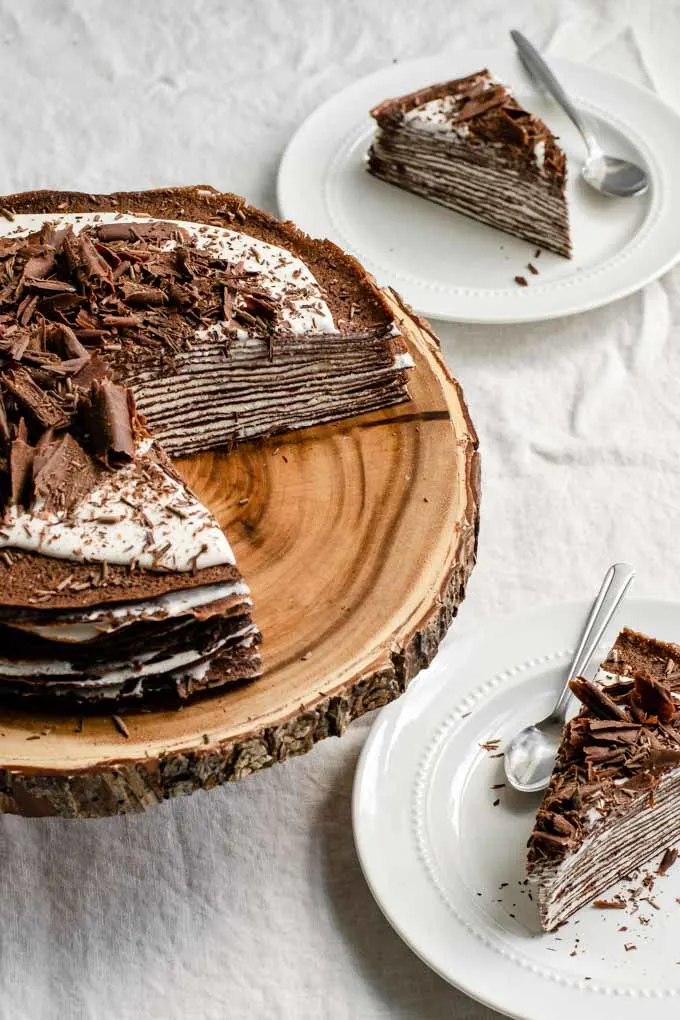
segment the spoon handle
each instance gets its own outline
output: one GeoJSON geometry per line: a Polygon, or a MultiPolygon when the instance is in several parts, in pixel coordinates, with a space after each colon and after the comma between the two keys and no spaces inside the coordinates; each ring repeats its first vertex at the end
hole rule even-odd
{"type": "Polygon", "coordinates": [[[564,720],[567,708],[572,696],[569,686],[569,682],[586,671],[589,663],[600,642],[605,631],[622,600],[635,575],[634,569],[627,563],[616,563],[608,569],[599,593],[593,605],[564,687],[553,713],[553,718],[564,720]]]}
{"type": "Polygon", "coordinates": [[[522,33],[513,29],[510,34],[516,46],[522,61],[532,78],[546,88],[574,123],[581,135],[591,155],[600,151],[600,145],[563,88],[547,64],[536,49],[522,33]]]}

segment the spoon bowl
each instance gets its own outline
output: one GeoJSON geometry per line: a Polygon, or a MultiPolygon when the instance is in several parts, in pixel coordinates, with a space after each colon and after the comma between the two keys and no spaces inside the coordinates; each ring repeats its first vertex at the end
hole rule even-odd
{"type": "Polygon", "coordinates": [[[539,791],[547,787],[554,765],[565,723],[560,719],[549,718],[523,729],[506,749],[504,756],[506,776],[512,776],[512,786],[520,792],[532,793],[539,791]]]}
{"type": "Polygon", "coordinates": [[[582,169],[582,175],[585,181],[593,188],[605,195],[613,197],[627,197],[644,194],[649,188],[649,177],[645,170],[633,163],[624,159],[607,155],[603,153],[595,153],[588,158],[582,169]]]}

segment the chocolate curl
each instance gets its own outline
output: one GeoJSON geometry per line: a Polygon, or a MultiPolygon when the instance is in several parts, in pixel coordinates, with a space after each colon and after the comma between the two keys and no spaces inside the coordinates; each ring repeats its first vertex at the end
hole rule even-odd
{"type": "Polygon", "coordinates": [[[94,279],[99,279],[106,282],[111,282],[111,270],[107,263],[100,255],[87,235],[81,233],[78,237],[78,241],[81,254],[82,264],[89,278],[94,279]]]}
{"type": "Polygon", "coordinates": [[[66,260],[71,271],[82,285],[89,280],[99,280],[104,282],[111,283],[111,269],[96,250],[93,244],[85,234],[75,235],[71,229],[65,233],[63,240],[63,250],[66,260]]]}
{"type": "Polygon", "coordinates": [[[76,292],[76,288],[72,285],[63,281],[47,279],[26,279],[24,282],[25,288],[31,290],[50,295],[72,294],[76,292]]]}
{"type": "Polygon", "coordinates": [[[609,719],[630,721],[625,711],[614,702],[604,691],[600,686],[588,680],[577,678],[569,682],[569,687],[581,703],[594,715],[602,719],[609,719]]]}
{"type": "Polygon", "coordinates": [[[135,451],[133,428],[134,407],[129,389],[105,379],[101,381],[95,380],[92,384],[88,395],[84,400],[85,415],[91,437],[92,451],[95,456],[109,467],[120,467],[134,459],[135,451]]]}
{"type": "Polygon", "coordinates": [[[47,221],[42,226],[39,234],[40,242],[44,245],[50,246],[56,251],[60,251],[63,245],[64,239],[67,233],[72,232],[72,227],[69,225],[65,227],[56,227],[53,222],[47,221]]]}
{"type": "Polygon", "coordinates": [[[29,506],[32,498],[31,487],[33,461],[35,452],[28,442],[28,433],[25,421],[22,417],[19,426],[17,436],[11,443],[10,454],[10,498],[12,503],[18,506],[29,506]]]}
{"type": "Polygon", "coordinates": [[[634,675],[635,688],[631,698],[632,703],[648,717],[656,717],[661,723],[671,723],[676,713],[676,704],[667,687],[663,684],[649,675],[641,672],[634,675]]]}
{"type": "Polygon", "coordinates": [[[164,242],[168,240],[186,240],[189,236],[186,231],[176,225],[164,221],[138,222],[117,222],[97,226],[97,235],[100,241],[107,243],[120,241],[130,243],[141,240],[164,242]]]}
{"type": "Polygon", "coordinates": [[[675,863],[678,857],[679,853],[677,849],[668,847],[665,851],[657,870],[657,874],[662,876],[666,874],[675,863]]]}
{"type": "Polygon", "coordinates": [[[499,137],[510,144],[523,149],[527,146],[529,140],[529,136],[522,121],[527,120],[525,112],[505,108],[500,111],[501,116],[497,125],[497,129],[499,137]]]}
{"type": "Polygon", "coordinates": [[[66,360],[71,359],[86,358],[90,358],[90,353],[86,347],[79,341],[74,331],[67,325],[63,323],[50,323],[50,338],[52,342],[56,342],[66,360]]]}
{"type": "Polygon", "coordinates": [[[68,423],[67,417],[49,393],[39,387],[26,369],[20,366],[11,371],[5,372],[3,378],[5,385],[14,396],[44,429],[65,427],[68,423]]]}
{"type": "Polygon", "coordinates": [[[53,271],[55,267],[55,258],[52,252],[39,255],[27,259],[22,275],[22,284],[30,280],[42,280],[49,276],[53,271]]]}
{"type": "Polygon", "coordinates": [[[126,222],[115,222],[108,224],[100,224],[96,229],[97,235],[100,240],[108,243],[120,241],[129,242],[133,242],[139,240],[143,236],[141,224],[126,222]]]}
{"type": "Polygon", "coordinates": [[[151,286],[141,285],[126,281],[122,284],[123,298],[126,303],[131,307],[136,308],[159,307],[167,303],[167,298],[165,294],[161,289],[151,286]]]}

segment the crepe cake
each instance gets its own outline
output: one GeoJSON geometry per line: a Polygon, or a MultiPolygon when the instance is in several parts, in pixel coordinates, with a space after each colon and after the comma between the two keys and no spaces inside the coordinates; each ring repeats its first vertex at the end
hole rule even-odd
{"type": "Polygon", "coordinates": [[[553,930],[574,912],[680,839],[680,647],[624,628],[593,681],[578,678],[570,686],[582,705],[580,713],[566,724],[550,783],[536,818],[536,824],[529,841],[528,875],[535,884],[542,928],[553,930]]]}
{"type": "Polygon", "coordinates": [[[385,100],[370,111],[378,126],[368,156],[367,169],[376,177],[560,255],[571,257],[568,210],[566,198],[566,160],[553,134],[541,119],[525,110],[504,85],[494,79],[487,69],[466,77],[436,84],[397,98],[385,100]]]}
{"type": "Polygon", "coordinates": [[[251,618],[251,600],[228,541],[214,518],[182,482],[168,456],[387,406],[406,397],[405,369],[412,364],[386,305],[370,279],[338,250],[245,207],[241,200],[202,188],[145,194],[141,200],[165,214],[191,208],[204,217],[214,211],[271,238],[200,223],[114,210],[124,202],[139,206],[140,196],[89,197],[33,194],[1,200],[9,215],[0,251],[0,696],[83,703],[141,701],[169,696],[184,699],[200,691],[260,675],[259,633],[251,618]],[[298,255],[271,243],[274,235],[312,253],[333,280],[332,292],[323,287],[298,255]],[[95,214],[76,212],[83,203],[97,206],[95,214]]]}

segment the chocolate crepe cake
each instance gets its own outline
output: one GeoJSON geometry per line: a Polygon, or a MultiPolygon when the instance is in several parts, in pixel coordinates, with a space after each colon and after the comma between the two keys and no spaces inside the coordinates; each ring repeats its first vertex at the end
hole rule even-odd
{"type": "Polygon", "coordinates": [[[229,196],[204,188],[109,196],[39,193],[4,198],[0,247],[0,696],[115,703],[168,696],[183,699],[196,692],[260,675],[259,634],[251,618],[251,600],[228,541],[211,514],[185,486],[167,458],[389,406],[407,398],[405,370],[413,365],[386,303],[359,265],[328,242],[318,242],[229,196]]]}
{"type": "Polygon", "coordinates": [[[537,885],[541,926],[551,931],[575,911],[680,839],[680,647],[624,629],[593,681],[573,680],[571,688],[582,704],[581,712],[566,725],[550,784],[537,815],[536,825],[529,842],[528,875],[537,885]]]}
{"type": "Polygon", "coordinates": [[[505,86],[495,80],[486,69],[467,77],[438,84],[381,103],[370,112],[379,126],[368,156],[368,169],[374,176],[566,257],[571,255],[567,204],[565,195],[566,173],[565,158],[552,133],[541,119],[523,109],[505,86]]]}

